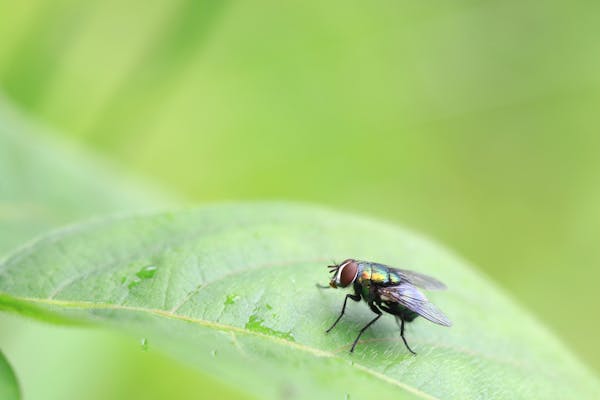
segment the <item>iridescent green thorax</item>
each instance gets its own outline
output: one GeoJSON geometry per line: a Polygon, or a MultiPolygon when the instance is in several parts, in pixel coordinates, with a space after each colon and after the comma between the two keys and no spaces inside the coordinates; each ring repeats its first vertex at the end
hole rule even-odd
{"type": "Polygon", "coordinates": [[[357,278],[359,284],[363,285],[367,282],[376,284],[382,286],[390,286],[399,284],[401,281],[401,277],[393,270],[383,265],[375,263],[361,261],[358,263],[359,267],[357,278]]]}
{"type": "Polygon", "coordinates": [[[360,261],[358,264],[358,271],[355,283],[363,299],[368,302],[373,300],[373,294],[371,288],[372,285],[379,286],[392,286],[400,283],[401,279],[393,270],[386,266],[376,263],[360,261]]]}

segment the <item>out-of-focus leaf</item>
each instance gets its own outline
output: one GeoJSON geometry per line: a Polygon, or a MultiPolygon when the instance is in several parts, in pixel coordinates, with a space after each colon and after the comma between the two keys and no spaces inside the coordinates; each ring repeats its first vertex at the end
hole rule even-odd
{"type": "Polygon", "coordinates": [[[0,266],[0,307],[32,315],[107,324],[129,330],[240,390],[266,398],[393,398],[460,399],[464,398],[531,399],[597,398],[600,388],[596,379],[545,329],[493,285],[452,254],[411,233],[383,223],[311,207],[286,204],[230,205],[187,210],[99,219],[52,233],[11,255],[0,266]],[[407,336],[419,356],[411,356],[403,346],[392,318],[384,318],[366,332],[353,355],[347,352],[360,327],[373,316],[364,304],[350,304],[346,316],[328,336],[323,333],[339,313],[344,294],[337,290],[319,291],[313,284],[327,281],[326,265],[334,258],[339,260],[346,257],[374,260],[431,274],[447,283],[449,291],[432,293],[430,299],[448,314],[455,324],[450,330],[419,319],[409,325],[407,336]]]}
{"type": "Polygon", "coordinates": [[[130,177],[125,176],[113,166],[89,153],[44,134],[45,129],[14,108],[0,96],[0,254],[46,230],[72,221],[98,213],[153,207],[171,202],[166,195],[130,177]]]}
{"type": "Polygon", "coordinates": [[[14,373],[11,367],[1,351],[0,352],[0,399],[5,400],[16,400],[20,399],[20,393],[18,384],[14,373]]]}
{"type": "MultiPolygon", "coordinates": [[[[175,202],[175,196],[170,196],[135,177],[128,176],[114,166],[86,150],[57,139],[33,118],[17,110],[0,96],[0,259],[11,249],[51,228],[98,213],[150,208],[175,202]]],[[[145,360],[131,355],[138,347],[119,352],[118,345],[132,345],[124,339],[107,339],[106,335],[94,335],[83,330],[53,331],[40,325],[25,324],[14,319],[2,318],[0,322],[0,342],[18,372],[25,397],[29,399],[100,398],[124,396],[129,391],[154,399],[163,398],[165,392],[176,390],[182,396],[195,396],[200,393],[210,396],[218,392],[222,398],[243,398],[234,390],[225,390],[223,386],[197,372],[150,351],[145,360]],[[64,372],[62,362],[83,365],[76,374],[64,372]],[[138,379],[143,373],[147,379],[163,374],[163,380],[156,379],[149,383],[138,379]],[[87,391],[102,387],[105,397],[96,392],[93,396],[87,391]],[[58,368],[62,371],[48,376],[47,370],[58,368]],[[164,376],[166,370],[178,377],[164,376]],[[103,359],[98,354],[105,354],[110,360],[103,359]],[[53,351],[46,351],[52,345],[53,351]],[[78,382],[71,382],[74,376],[78,382]],[[114,379],[116,373],[120,379],[114,379]]],[[[10,399],[0,389],[0,400],[10,399]]]]}

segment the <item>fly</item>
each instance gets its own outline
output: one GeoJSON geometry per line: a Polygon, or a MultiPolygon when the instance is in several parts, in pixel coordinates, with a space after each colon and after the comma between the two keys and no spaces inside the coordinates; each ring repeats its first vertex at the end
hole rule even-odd
{"type": "MultiPolygon", "coordinates": [[[[394,315],[400,330],[400,335],[406,347],[412,354],[416,354],[409,346],[404,335],[404,324],[413,321],[416,317],[420,316],[436,324],[450,327],[452,324],[445,314],[432,304],[418,288],[429,290],[443,290],[447,287],[441,282],[429,276],[412,271],[394,268],[386,265],[372,262],[348,259],[339,264],[329,266],[332,276],[329,284],[331,288],[346,288],[352,284],[354,294],[346,294],[340,315],[326,332],[329,333],[337,324],[344,314],[348,298],[355,301],[364,300],[376,316],[362,328],[353,343],[349,352],[353,352],[362,334],[382,316],[382,311],[394,315]]],[[[316,285],[321,288],[329,288],[326,286],[316,285]]]]}

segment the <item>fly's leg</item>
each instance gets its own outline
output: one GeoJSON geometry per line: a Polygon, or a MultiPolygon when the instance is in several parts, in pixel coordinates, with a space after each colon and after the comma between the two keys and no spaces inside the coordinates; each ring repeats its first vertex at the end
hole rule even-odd
{"type": "Polygon", "coordinates": [[[344,314],[348,298],[349,298],[355,301],[360,301],[361,298],[360,295],[352,294],[347,294],[344,301],[342,309],[340,314],[336,320],[330,328],[326,330],[326,333],[329,333],[337,324],[340,320],[344,314]]]}
{"type": "Polygon", "coordinates": [[[407,349],[414,355],[416,355],[416,353],[410,348],[404,335],[404,324],[405,322],[403,318],[399,316],[396,315],[396,321],[400,329],[400,335],[407,349]]]}
{"type": "Polygon", "coordinates": [[[371,303],[369,305],[372,311],[378,315],[362,328],[354,341],[352,346],[350,350],[351,354],[353,352],[356,345],[361,336],[367,328],[368,328],[374,323],[382,316],[382,312],[374,305],[371,303]]]}
{"type": "Polygon", "coordinates": [[[404,335],[404,325],[405,321],[404,320],[401,316],[397,314],[390,308],[384,305],[380,305],[380,306],[382,310],[394,315],[399,328],[400,328],[400,335],[404,343],[406,348],[414,355],[416,355],[416,353],[410,348],[404,335]]]}

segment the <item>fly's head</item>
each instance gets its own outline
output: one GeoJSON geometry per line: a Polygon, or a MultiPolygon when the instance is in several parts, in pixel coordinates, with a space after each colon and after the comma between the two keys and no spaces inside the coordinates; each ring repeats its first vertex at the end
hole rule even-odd
{"type": "Polygon", "coordinates": [[[333,288],[344,288],[348,286],[354,282],[358,274],[358,264],[356,260],[352,259],[346,259],[341,263],[328,266],[332,275],[330,282],[330,286],[333,288]]]}

